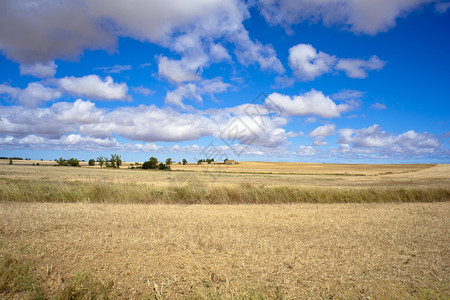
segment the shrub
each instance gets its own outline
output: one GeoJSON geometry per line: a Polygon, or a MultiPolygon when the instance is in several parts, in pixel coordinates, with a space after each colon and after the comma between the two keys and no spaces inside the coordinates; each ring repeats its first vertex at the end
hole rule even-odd
{"type": "Polygon", "coordinates": [[[88,165],[91,166],[95,166],[95,160],[94,159],[90,159],[88,162],[88,165]]]}
{"type": "Polygon", "coordinates": [[[75,158],[70,158],[67,162],[68,165],[71,166],[79,167],[80,166],[79,164],[79,160],[75,158]]]}
{"type": "Polygon", "coordinates": [[[158,168],[160,170],[170,170],[170,165],[167,165],[163,163],[159,163],[158,168]]]}
{"type": "Polygon", "coordinates": [[[58,166],[67,166],[68,164],[68,162],[64,159],[62,157],[59,159],[55,159],[55,163],[56,162],[58,166]]]}

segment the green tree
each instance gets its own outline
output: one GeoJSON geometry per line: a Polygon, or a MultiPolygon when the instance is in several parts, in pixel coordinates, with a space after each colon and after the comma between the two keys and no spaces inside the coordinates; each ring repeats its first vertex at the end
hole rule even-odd
{"type": "Polygon", "coordinates": [[[151,157],[148,161],[144,162],[142,166],[143,166],[143,169],[157,169],[158,167],[158,161],[155,157],[151,157]]]}
{"type": "Polygon", "coordinates": [[[101,168],[102,168],[104,164],[107,160],[105,157],[101,156],[100,155],[97,159],[97,163],[98,161],[101,168]]]}
{"type": "Polygon", "coordinates": [[[11,157],[9,160],[9,165],[12,165],[13,163],[13,159],[11,157]]]}
{"type": "Polygon", "coordinates": [[[172,163],[172,159],[171,158],[167,158],[165,163],[166,165],[170,165],[172,163]]]}
{"type": "Polygon", "coordinates": [[[182,162],[183,165],[186,165],[188,161],[185,159],[183,159],[182,162]]]}
{"type": "Polygon", "coordinates": [[[91,166],[95,166],[95,160],[94,159],[90,159],[88,162],[88,165],[91,166]]]}
{"type": "Polygon", "coordinates": [[[79,161],[78,159],[74,158],[70,158],[67,162],[69,166],[73,166],[78,167],[80,166],[79,161]]]}
{"type": "Polygon", "coordinates": [[[68,164],[68,162],[66,160],[61,157],[59,158],[61,159],[55,159],[55,163],[56,162],[58,166],[67,166],[68,164]]]}
{"type": "Polygon", "coordinates": [[[113,167],[116,168],[120,168],[120,167],[122,164],[121,156],[116,154],[112,154],[111,156],[111,160],[110,160],[112,164],[113,167]]]}

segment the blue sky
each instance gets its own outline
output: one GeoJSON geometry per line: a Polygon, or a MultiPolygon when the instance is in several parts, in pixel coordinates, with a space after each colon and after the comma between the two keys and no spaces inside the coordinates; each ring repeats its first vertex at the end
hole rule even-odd
{"type": "Polygon", "coordinates": [[[5,0],[0,3],[0,156],[20,156],[35,159],[53,159],[61,157],[87,159],[119,153],[125,161],[143,161],[154,155],[161,160],[171,156],[176,162],[186,157],[190,162],[203,158],[247,160],[358,163],[450,163],[450,120],[449,116],[450,68],[450,2],[433,0],[356,1],[352,0],[255,0],[131,1],[84,0],[70,1],[21,1],[5,0]]]}

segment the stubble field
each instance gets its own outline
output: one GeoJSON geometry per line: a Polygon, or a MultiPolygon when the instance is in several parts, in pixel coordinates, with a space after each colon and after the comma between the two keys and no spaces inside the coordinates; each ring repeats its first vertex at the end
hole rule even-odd
{"type": "Polygon", "coordinates": [[[334,165],[312,164],[272,165],[251,163],[225,167],[221,166],[199,166],[187,165],[184,170],[167,172],[121,169],[80,168],[0,164],[0,297],[16,299],[91,299],[104,298],[161,299],[184,298],[212,299],[223,298],[251,299],[300,298],[410,298],[441,299],[450,298],[450,174],[448,165],[334,165]]]}

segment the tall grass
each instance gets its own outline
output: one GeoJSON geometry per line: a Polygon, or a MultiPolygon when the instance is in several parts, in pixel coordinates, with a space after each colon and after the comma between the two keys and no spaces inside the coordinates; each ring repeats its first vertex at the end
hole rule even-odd
{"type": "Polygon", "coordinates": [[[0,201],[27,202],[56,202],[60,203],[69,202],[114,203],[205,204],[260,204],[283,203],[373,203],[402,202],[438,202],[450,200],[450,189],[444,188],[345,188],[313,187],[273,186],[260,186],[248,184],[234,185],[212,185],[202,184],[162,186],[157,186],[129,183],[48,181],[13,179],[5,179],[0,182],[0,201]]]}

